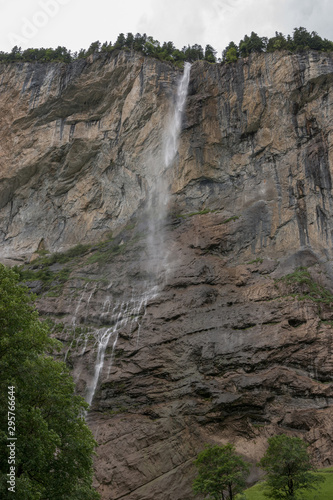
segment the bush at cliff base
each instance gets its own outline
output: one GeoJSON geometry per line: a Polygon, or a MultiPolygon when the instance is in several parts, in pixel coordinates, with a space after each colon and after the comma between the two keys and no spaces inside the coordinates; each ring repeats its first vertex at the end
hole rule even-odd
{"type": "Polygon", "coordinates": [[[240,456],[236,454],[234,445],[227,443],[226,445],[220,446],[217,445],[211,446],[207,444],[205,448],[198,456],[194,463],[198,470],[198,473],[193,483],[193,489],[194,493],[202,493],[205,497],[217,500],[233,500],[236,494],[243,491],[245,487],[245,479],[249,471],[249,464],[244,461],[240,456]]]}
{"type": "Polygon", "coordinates": [[[268,448],[265,454],[258,464],[266,473],[266,483],[267,487],[266,496],[273,499],[281,499],[279,498],[293,499],[297,498],[300,493],[302,496],[304,491],[317,489],[322,481],[321,476],[313,473],[315,470],[312,464],[307,450],[308,446],[302,439],[281,434],[272,437],[268,439],[268,448]]]}

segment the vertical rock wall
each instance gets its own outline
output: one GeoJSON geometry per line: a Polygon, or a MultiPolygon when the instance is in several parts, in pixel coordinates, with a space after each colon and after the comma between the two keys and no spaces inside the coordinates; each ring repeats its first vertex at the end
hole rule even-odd
{"type": "Polygon", "coordinates": [[[65,249],[79,242],[90,242],[100,239],[105,233],[125,224],[146,198],[150,180],[151,162],[158,160],[161,133],[178,74],[171,66],[130,53],[123,52],[110,57],[102,56],[69,64],[20,64],[0,67],[0,110],[2,119],[0,161],[1,182],[0,191],[2,256],[22,255],[36,250],[42,238],[46,249],[52,251],[65,249]]]}
{"type": "MultiPolygon", "coordinates": [[[[193,65],[178,154],[170,181],[172,191],[165,240],[172,258],[169,273],[158,294],[144,295],[149,279],[149,257],[144,207],[155,162],[159,161],[164,124],[180,72],[170,65],[129,53],[66,65],[20,65],[1,67],[0,107],[3,122],[0,134],[1,156],[0,224],[2,257],[29,259],[37,249],[61,250],[78,243],[91,244],[71,256],[66,263],[37,260],[30,264],[30,287],[39,293],[38,306],[42,316],[54,319],[56,335],[64,341],[67,362],[72,366],[78,390],[85,395],[95,369],[98,332],[113,326],[126,300],[137,307],[127,309],[128,320],[119,328],[117,345],[109,344],[88,420],[99,444],[96,460],[96,486],[105,500],[192,499],[193,459],[205,442],[224,443],[231,440],[242,455],[255,464],[265,450],[267,437],[281,431],[307,439],[317,466],[332,465],[332,403],[332,219],[332,55],[321,53],[288,54],[279,52],[255,56],[229,65],[211,65],[202,61],[193,65]],[[43,270],[54,276],[54,283],[42,276],[43,270]]],[[[259,478],[259,471],[253,466],[250,481],[259,478]]]]}

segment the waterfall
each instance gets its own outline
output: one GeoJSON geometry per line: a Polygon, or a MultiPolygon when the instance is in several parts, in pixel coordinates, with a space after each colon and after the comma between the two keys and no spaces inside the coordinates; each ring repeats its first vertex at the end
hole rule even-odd
{"type": "Polygon", "coordinates": [[[148,301],[156,296],[156,290],[148,289],[139,295],[138,298],[133,297],[126,301],[118,301],[113,305],[108,295],[103,306],[101,316],[113,325],[111,326],[99,329],[94,333],[95,341],[95,346],[97,346],[97,354],[94,366],[94,374],[86,395],[86,400],[89,405],[92,403],[102,369],[103,369],[107,347],[111,344],[111,355],[109,360],[108,377],[113,363],[115,349],[120,331],[129,324],[132,328],[136,322],[138,326],[138,333],[137,344],[139,339],[140,329],[140,318],[144,313],[148,301]]]}
{"type": "Polygon", "coordinates": [[[73,345],[74,341],[77,341],[76,334],[76,323],[78,314],[81,307],[81,304],[86,292],[86,289],[88,285],[88,283],[86,283],[81,294],[74,312],[74,316],[73,314],[72,319],[71,331],[72,339],[66,352],[64,357],[64,361],[66,361],[69,353],[73,345]]]}
{"type": "Polygon", "coordinates": [[[160,287],[160,276],[167,272],[168,261],[164,235],[164,230],[167,214],[170,192],[168,177],[168,171],[176,158],[183,114],[186,100],[189,82],[191,64],[185,63],[183,74],[178,83],[175,100],[163,134],[161,153],[162,161],[156,161],[150,173],[150,186],[147,203],[147,217],[148,223],[147,250],[149,270],[147,269],[150,278],[145,284],[145,291],[137,292],[135,297],[113,303],[110,294],[106,298],[101,313],[101,317],[105,322],[105,315],[109,316],[109,321],[112,326],[95,331],[94,335],[97,348],[97,355],[94,367],[94,374],[87,390],[86,400],[89,405],[92,403],[105,361],[106,351],[110,343],[112,344],[108,375],[113,361],[115,349],[120,331],[130,324],[136,323],[138,328],[136,343],[138,346],[141,327],[140,320],[145,312],[147,303],[158,295],[160,287]]]}
{"type": "Polygon", "coordinates": [[[95,363],[95,370],[92,382],[88,390],[86,398],[87,403],[91,405],[96,389],[101,371],[103,367],[104,363],[106,349],[111,339],[113,340],[112,345],[111,363],[113,359],[114,351],[118,339],[119,329],[127,325],[128,319],[128,313],[129,304],[122,302],[124,303],[117,304],[112,312],[112,316],[115,320],[115,324],[109,328],[97,330],[97,344],[98,342],[97,357],[95,363]]]}
{"type": "Polygon", "coordinates": [[[162,142],[162,157],[160,163],[154,163],[152,169],[150,190],[148,195],[147,212],[148,227],[147,246],[148,261],[150,267],[149,272],[163,280],[163,276],[169,271],[169,257],[165,240],[165,224],[168,212],[168,206],[170,198],[170,176],[169,171],[175,160],[178,150],[178,143],[181,130],[182,118],[185,106],[190,76],[191,63],[185,63],[183,75],[178,82],[175,101],[170,114],[167,120],[167,124],[164,130],[162,142]]]}
{"type": "Polygon", "coordinates": [[[178,147],[178,141],[181,129],[182,116],[185,106],[188,90],[190,75],[191,64],[186,61],[184,68],[184,73],[178,84],[176,100],[173,112],[167,128],[164,147],[164,163],[167,168],[172,165],[177,153],[178,147]]]}

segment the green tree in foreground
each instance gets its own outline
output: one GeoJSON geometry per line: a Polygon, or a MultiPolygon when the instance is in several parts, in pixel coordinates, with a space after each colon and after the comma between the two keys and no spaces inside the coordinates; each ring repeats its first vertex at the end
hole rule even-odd
{"type": "Polygon", "coordinates": [[[57,347],[58,342],[50,339],[47,326],[39,321],[32,299],[27,290],[18,284],[18,275],[0,264],[0,448],[0,498],[5,500],[15,498],[19,500],[96,500],[100,497],[92,487],[92,456],[95,445],[93,437],[85,422],[83,414],[87,406],[82,398],[74,394],[74,383],[65,364],[54,360],[49,353],[57,347]],[[11,413],[11,429],[16,439],[11,454],[8,445],[9,427],[8,423],[9,409],[11,413]],[[14,465],[15,486],[14,490],[9,491],[8,474],[10,470],[9,457],[14,465]],[[8,392],[12,393],[8,401],[8,392]]]}
{"type": "Polygon", "coordinates": [[[206,498],[217,500],[230,500],[234,499],[236,494],[242,492],[245,487],[245,479],[248,474],[249,466],[241,457],[236,454],[234,446],[229,443],[223,446],[216,445],[212,446],[206,445],[206,447],[198,456],[194,463],[198,470],[198,474],[193,483],[193,491],[196,493],[203,493],[206,498]]]}
{"type": "Polygon", "coordinates": [[[296,437],[289,437],[283,434],[268,439],[269,446],[264,456],[258,464],[266,473],[266,483],[267,487],[266,496],[273,499],[293,499],[302,498],[298,495],[306,490],[315,489],[322,480],[321,476],[311,473],[314,469],[311,464],[307,449],[308,445],[301,439],[296,437]]]}

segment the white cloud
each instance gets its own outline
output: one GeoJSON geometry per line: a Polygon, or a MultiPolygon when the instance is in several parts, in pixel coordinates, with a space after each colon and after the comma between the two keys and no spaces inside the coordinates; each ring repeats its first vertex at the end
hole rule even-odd
{"type": "Polygon", "coordinates": [[[205,29],[204,15],[205,9],[203,2],[200,0],[170,0],[167,2],[158,2],[151,0],[148,8],[142,15],[138,24],[139,32],[144,32],[151,34],[162,42],[172,40],[176,46],[180,47],[189,43],[196,43],[195,39],[200,39],[205,29]]]}

